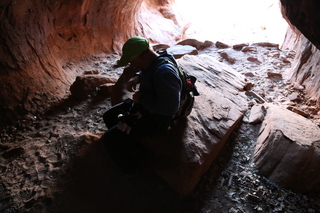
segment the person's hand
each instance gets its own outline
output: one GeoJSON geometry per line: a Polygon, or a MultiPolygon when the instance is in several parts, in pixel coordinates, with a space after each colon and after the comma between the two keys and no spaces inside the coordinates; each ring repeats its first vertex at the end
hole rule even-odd
{"type": "Polygon", "coordinates": [[[139,91],[137,91],[133,94],[133,98],[134,102],[139,103],[139,99],[141,95],[141,92],[139,91]]]}
{"type": "Polygon", "coordinates": [[[127,90],[130,92],[134,92],[136,91],[136,87],[139,82],[139,76],[135,76],[131,78],[130,78],[128,82],[127,83],[127,90]]]}

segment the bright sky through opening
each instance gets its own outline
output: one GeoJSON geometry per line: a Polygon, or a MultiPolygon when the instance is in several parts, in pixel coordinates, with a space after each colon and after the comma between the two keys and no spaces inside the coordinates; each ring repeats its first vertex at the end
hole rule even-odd
{"type": "Polygon", "coordinates": [[[214,42],[219,41],[229,44],[263,42],[270,42],[280,44],[282,44],[288,24],[282,17],[279,0],[195,0],[176,0],[176,2],[178,9],[186,20],[186,22],[192,23],[186,32],[187,38],[195,38],[199,40],[210,40],[214,42]]]}

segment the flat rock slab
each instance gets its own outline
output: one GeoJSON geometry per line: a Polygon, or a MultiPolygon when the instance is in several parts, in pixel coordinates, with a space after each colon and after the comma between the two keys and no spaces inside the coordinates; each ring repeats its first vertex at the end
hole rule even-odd
{"type": "Polygon", "coordinates": [[[242,118],[247,109],[247,98],[243,90],[245,86],[244,76],[240,74],[227,65],[221,63],[209,56],[205,55],[199,55],[195,56],[187,55],[177,61],[188,73],[197,77],[197,87],[200,93],[196,98],[193,110],[186,120],[181,120],[171,129],[167,135],[161,135],[145,141],[148,147],[153,150],[153,154],[150,160],[155,171],[161,177],[174,189],[181,194],[189,194],[197,184],[203,174],[205,173],[219,153],[228,137],[242,118]]]}
{"type": "Polygon", "coordinates": [[[292,189],[301,192],[305,192],[320,189],[320,129],[317,125],[305,118],[297,114],[283,108],[270,104],[264,104],[264,107],[266,116],[261,127],[254,154],[254,163],[259,172],[270,180],[283,187],[292,189]]]}

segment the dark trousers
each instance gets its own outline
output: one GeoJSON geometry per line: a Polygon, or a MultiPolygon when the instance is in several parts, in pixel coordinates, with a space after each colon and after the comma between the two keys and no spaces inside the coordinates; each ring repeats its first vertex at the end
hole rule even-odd
{"type": "Polygon", "coordinates": [[[170,125],[172,121],[172,116],[157,115],[149,113],[140,106],[135,106],[131,100],[126,100],[126,101],[115,106],[110,109],[104,114],[103,118],[109,130],[103,135],[103,141],[106,147],[109,154],[115,163],[126,172],[130,173],[136,170],[138,166],[137,164],[137,160],[141,155],[146,153],[143,147],[139,142],[143,137],[153,136],[157,134],[165,133],[170,125]],[[125,116],[132,116],[131,112],[132,113],[136,113],[137,110],[143,115],[139,118],[135,118],[133,115],[133,118],[129,119],[129,125],[131,125],[131,130],[129,134],[121,131],[117,128],[118,119],[118,115],[122,114],[125,116]]]}

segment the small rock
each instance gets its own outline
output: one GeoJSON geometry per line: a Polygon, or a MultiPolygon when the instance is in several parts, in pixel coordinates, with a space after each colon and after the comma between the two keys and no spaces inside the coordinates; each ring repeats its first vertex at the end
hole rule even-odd
{"type": "Polygon", "coordinates": [[[257,51],[257,48],[255,47],[247,46],[249,47],[244,47],[242,50],[242,52],[253,52],[257,51]]]}
{"type": "Polygon", "coordinates": [[[275,58],[279,58],[280,54],[279,51],[271,51],[270,54],[275,58]]]}
{"type": "Polygon", "coordinates": [[[287,109],[295,113],[307,118],[310,117],[309,114],[301,110],[300,110],[297,108],[290,106],[288,106],[287,109]]]}
{"type": "Polygon", "coordinates": [[[285,63],[291,63],[291,61],[284,57],[282,57],[282,61],[285,63]]]}
{"type": "Polygon", "coordinates": [[[174,45],[176,46],[172,46],[169,48],[167,50],[168,53],[173,55],[176,59],[178,59],[185,55],[198,55],[198,51],[195,47],[188,45],[174,45]]]}
{"type": "Polygon", "coordinates": [[[235,64],[236,61],[237,60],[231,57],[225,52],[219,52],[219,53],[221,56],[222,57],[228,62],[231,64],[235,64]]]}
{"type": "Polygon", "coordinates": [[[304,86],[301,85],[295,82],[296,83],[292,83],[294,84],[292,85],[294,89],[301,91],[305,89],[304,86]]]}
{"type": "Polygon", "coordinates": [[[268,97],[267,96],[266,101],[271,103],[272,101],[273,103],[273,98],[272,97],[268,97]]]}
{"type": "Polygon", "coordinates": [[[201,44],[200,49],[200,50],[204,49],[213,45],[215,44],[211,41],[207,40],[206,40],[201,44]]]}
{"type": "Polygon", "coordinates": [[[291,100],[289,101],[300,101],[301,99],[299,93],[295,92],[293,93],[287,97],[291,100]]]}
{"type": "Polygon", "coordinates": [[[243,43],[239,44],[233,45],[233,49],[236,50],[240,51],[242,49],[244,49],[242,48],[250,45],[247,43],[243,43]]]}
{"type": "Polygon", "coordinates": [[[253,106],[250,111],[250,115],[248,121],[249,123],[253,124],[260,123],[264,120],[264,116],[265,110],[263,106],[264,105],[258,104],[257,104],[253,106]]]}
{"type": "Polygon", "coordinates": [[[93,70],[89,71],[85,71],[84,74],[85,75],[95,74],[99,74],[99,71],[97,70],[93,70]]]}
{"type": "Polygon", "coordinates": [[[270,78],[271,77],[277,77],[282,78],[282,74],[281,73],[267,72],[267,76],[270,78]]]}
{"type": "Polygon", "coordinates": [[[269,47],[274,47],[278,49],[279,49],[279,44],[272,43],[268,42],[260,42],[252,44],[254,46],[269,47]]]}
{"type": "Polygon", "coordinates": [[[217,48],[222,49],[229,48],[229,45],[226,44],[221,42],[217,41],[215,45],[216,45],[217,48]]]}
{"type": "Polygon", "coordinates": [[[177,45],[188,45],[194,47],[198,50],[199,50],[203,43],[196,39],[187,39],[183,40],[177,43],[177,45]]]}
{"type": "Polygon", "coordinates": [[[265,103],[265,100],[260,95],[253,91],[246,91],[246,95],[251,97],[255,99],[258,103],[265,103]]]}
{"type": "Polygon", "coordinates": [[[306,106],[305,110],[309,111],[311,114],[316,115],[319,113],[319,108],[315,106],[306,106]]]}
{"type": "Polygon", "coordinates": [[[252,89],[253,85],[251,82],[248,82],[245,87],[245,90],[248,91],[252,89]]]}
{"type": "Polygon", "coordinates": [[[251,62],[259,63],[260,64],[261,63],[257,58],[253,57],[248,57],[247,60],[251,62]]]}
{"type": "Polygon", "coordinates": [[[245,76],[250,77],[254,77],[254,74],[252,72],[248,72],[244,74],[245,76]]]}

